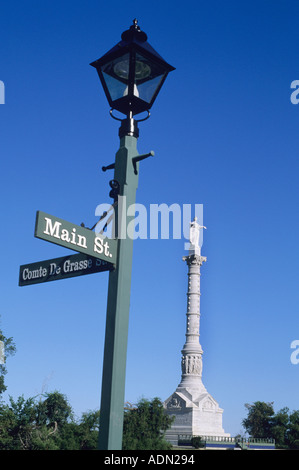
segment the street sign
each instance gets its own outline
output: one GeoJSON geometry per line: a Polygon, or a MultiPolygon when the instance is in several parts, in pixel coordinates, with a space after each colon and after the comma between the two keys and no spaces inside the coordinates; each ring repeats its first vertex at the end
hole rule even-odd
{"type": "Polygon", "coordinates": [[[102,236],[89,229],[76,225],[45,213],[37,210],[35,230],[35,237],[51,242],[70,249],[108,262],[111,263],[116,263],[117,240],[113,239],[109,239],[102,236]]]}
{"type": "Polygon", "coordinates": [[[24,286],[51,281],[69,278],[84,275],[106,271],[113,269],[113,265],[105,261],[80,253],[69,256],[66,256],[48,260],[33,263],[20,266],[19,279],[19,286],[24,286]]]}

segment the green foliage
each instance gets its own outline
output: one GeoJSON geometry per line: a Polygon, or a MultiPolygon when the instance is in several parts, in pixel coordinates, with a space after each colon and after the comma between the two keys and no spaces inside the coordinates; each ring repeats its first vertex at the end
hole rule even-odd
{"type": "MultiPolygon", "coordinates": [[[[70,406],[65,396],[56,390],[40,398],[32,398],[26,399],[22,396],[15,400],[11,397],[8,404],[0,404],[0,450],[94,450],[98,448],[99,411],[84,412],[80,420],[75,420],[70,406]]],[[[139,449],[160,450],[172,448],[164,439],[164,434],[173,421],[165,414],[162,403],[157,397],[150,401],[142,399],[135,409],[125,412],[124,419],[124,426],[123,445],[124,450],[135,450],[139,449]]]]}
{"type": "Polygon", "coordinates": [[[54,426],[55,424],[60,427],[61,427],[73,418],[72,411],[70,405],[69,405],[65,396],[56,391],[50,394],[46,394],[46,399],[38,404],[37,409],[38,419],[37,417],[39,423],[48,427],[48,428],[54,426]]]}
{"type": "Polygon", "coordinates": [[[194,436],[193,438],[192,436],[191,443],[192,447],[193,447],[197,449],[202,448],[200,447],[204,447],[204,444],[200,436],[194,436]]]}
{"type": "Polygon", "coordinates": [[[25,449],[31,448],[32,438],[32,434],[36,432],[36,427],[32,428],[32,424],[35,420],[35,412],[34,401],[32,398],[25,400],[25,397],[19,397],[15,402],[10,396],[10,405],[1,405],[0,410],[0,450],[8,449],[12,450],[25,449]]]}
{"type": "Polygon", "coordinates": [[[284,408],[277,412],[270,421],[271,431],[271,437],[275,439],[276,445],[280,446],[280,448],[286,448],[287,438],[287,434],[289,423],[289,408],[284,408]]]}
{"type": "Polygon", "coordinates": [[[142,398],[138,403],[136,408],[126,411],[124,417],[123,450],[166,450],[171,448],[171,446],[164,438],[165,431],[171,426],[172,418],[166,415],[162,403],[159,398],[155,398],[151,401],[142,398]]]}
{"type": "Polygon", "coordinates": [[[4,364],[0,364],[0,397],[1,399],[1,394],[6,391],[7,388],[4,381],[5,377],[7,373],[6,363],[6,359],[10,356],[14,355],[16,351],[16,348],[12,338],[6,338],[3,334],[2,330],[0,330],[0,339],[4,344],[5,360],[4,364]]]}
{"type": "Polygon", "coordinates": [[[251,405],[247,404],[245,406],[248,410],[248,414],[247,418],[243,420],[242,424],[251,437],[258,438],[271,438],[275,439],[276,448],[287,449],[299,449],[299,411],[290,412],[288,408],[284,408],[275,413],[273,407],[273,403],[267,403],[258,401],[251,405]]]}
{"type": "Polygon", "coordinates": [[[87,413],[83,413],[81,420],[76,430],[77,434],[77,438],[79,439],[80,449],[85,450],[90,450],[97,449],[98,445],[98,435],[99,427],[100,411],[98,410],[96,411],[92,411],[87,413]]]}
{"type": "Polygon", "coordinates": [[[83,414],[82,419],[78,422],[74,421],[72,410],[65,396],[56,391],[45,395],[43,400],[38,400],[31,398],[27,399],[20,397],[15,401],[11,396],[8,405],[0,405],[0,450],[88,450],[97,448],[99,412],[92,412],[83,414]]]}
{"type": "Polygon", "coordinates": [[[299,411],[295,411],[289,415],[289,424],[287,432],[287,443],[289,448],[298,450],[299,448],[299,411]]]}
{"type": "Polygon", "coordinates": [[[274,415],[273,403],[268,403],[257,401],[253,405],[245,404],[245,406],[248,410],[248,418],[244,419],[242,424],[247,431],[252,437],[261,438],[271,438],[271,420],[274,415]]]}

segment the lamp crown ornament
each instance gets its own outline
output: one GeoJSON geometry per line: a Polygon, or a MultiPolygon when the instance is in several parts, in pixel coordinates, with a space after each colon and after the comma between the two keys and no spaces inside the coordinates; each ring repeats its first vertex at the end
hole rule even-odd
{"type": "Polygon", "coordinates": [[[134,38],[138,40],[139,42],[143,42],[147,41],[147,34],[142,31],[141,30],[138,24],[138,20],[135,18],[133,21],[133,25],[127,30],[122,33],[121,38],[123,41],[127,41],[128,42],[134,38]]]}

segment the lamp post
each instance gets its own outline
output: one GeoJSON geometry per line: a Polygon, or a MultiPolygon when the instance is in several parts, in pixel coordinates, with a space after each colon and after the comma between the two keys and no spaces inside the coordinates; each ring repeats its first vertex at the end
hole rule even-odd
{"type": "MultiPolygon", "coordinates": [[[[147,35],[141,31],[135,19],[132,26],[122,34],[120,42],[99,59],[90,64],[96,68],[111,109],[110,115],[122,122],[119,130],[120,148],[116,154],[114,163],[102,169],[114,169],[114,186],[128,207],[135,204],[136,192],[138,184],[139,161],[153,154],[139,155],[137,150],[138,126],[134,116],[144,112],[149,113],[145,119],[149,118],[151,108],[169,72],[175,70],[150,45],[147,41],[147,35]],[[114,109],[125,115],[124,119],[116,118],[113,114],[114,109]]],[[[118,239],[116,267],[109,275],[105,339],[103,367],[100,418],[99,449],[106,450],[122,450],[125,380],[130,297],[133,244],[133,240],[127,236],[127,225],[130,221],[129,217],[124,217],[125,223],[119,213],[122,209],[116,203],[115,218],[115,234],[118,239]]]]}

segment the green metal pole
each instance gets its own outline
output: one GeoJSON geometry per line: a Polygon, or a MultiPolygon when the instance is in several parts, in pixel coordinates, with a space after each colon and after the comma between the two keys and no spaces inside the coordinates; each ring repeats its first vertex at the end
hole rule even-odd
{"type": "MultiPolygon", "coordinates": [[[[110,272],[109,279],[104,355],[103,367],[100,417],[99,450],[122,450],[123,417],[124,413],[125,380],[130,298],[131,279],[133,248],[133,239],[127,236],[126,231],[130,219],[126,218],[126,224],[119,227],[119,206],[115,212],[115,220],[117,228],[116,232],[119,236],[118,241],[116,269],[110,272]]],[[[138,169],[133,163],[133,158],[138,156],[137,147],[137,137],[133,135],[122,135],[120,139],[120,147],[116,155],[114,177],[120,185],[120,196],[125,196],[126,208],[135,203],[136,193],[138,183],[138,169]]]]}

